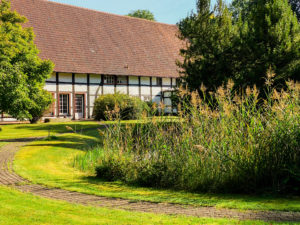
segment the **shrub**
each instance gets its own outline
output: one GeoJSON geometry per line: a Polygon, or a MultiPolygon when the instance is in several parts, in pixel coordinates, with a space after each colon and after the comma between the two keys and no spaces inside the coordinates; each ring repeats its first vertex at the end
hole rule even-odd
{"type": "Polygon", "coordinates": [[[44,123],[50,123],[52,121],[48,118],[45,118],[44,121],[44,123]]]}
{"type": "Polygon", "coordinates": [[[136,97],[131,97],[128,95],[118,93],[105,95],[100,96],[95,102],[93,115],[96,120],[114,120],[118,119],[127,120],[138,119],[142,117],[143,111],[148,110],[147,104],[138,98],[136,97]]]}

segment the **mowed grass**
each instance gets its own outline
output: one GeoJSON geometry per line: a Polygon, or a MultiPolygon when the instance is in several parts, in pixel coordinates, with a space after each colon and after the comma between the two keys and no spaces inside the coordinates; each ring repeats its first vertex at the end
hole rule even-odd
{"type": "MultiPolygon", "coordinates": [[[[82,130],[95,128],[96,129],[104,125],[110,125],[116,123],[115,121],[103,121],[99,122],[95,121],[73,121],[71,122],[55,122],[47,123],[29,124],[7,125],[0,125],[2,129],[0,132],[0,140],[5,140],[25,138],[34,137],[44,137],[49,135],[54,135],[56,134],[70,132],[67,128],[67,126],[71,128],[79,134],[82,130]]],[[[129,120],[127,121],[121,121],[122,124],[142,123],[148,120],[129,120]]],[[[169,116],[167,117],[162,117],[164,121],[169,121],[167,120],[173,121],[178,118],[173,116],[169,116]]]]}
{"type": "MultiPolygon", "coordinates": [[[[72,204],[61,201],[50,200],[23,193],[1,186],[0,187],[0,224],[11,225],[21,225],[28,224],[32,225],[49,224],[58,224],[62,225],[67,224],[81,225],[88,224],[93,224],[97,225],[104,224],[128,224],[132,225],[137,224],[176,224],[180,225],[185,224],[240,224],[250,225],[255,224],[261,225],[268,224],[277,224],[257,221],[242,221],[227,219],[221,219],[201,218],[178,216],[172,216],[148,213],[132,212],[120,210],[94,207],[90,207],[72,204]]],[[[287,223],[277,223],[280,224],[289,224],[287,223]]]]}
{"type": "Polygon", "coordinates": [[[68,126],[75,130],[79,132],[83,129],[88,129],[101,127],[100,126],[98,122],[90,121],[83,121],[81,122],[74,122],[54,123],[50,123],[30,124],[8,125],[1,125],[2,131],[0,131],[0,140],[11,139],[16,139],[34,137],[42,137],[50,135],[55,135],[55,134],[68,132],[67,126],[68,126]]]}
{"type": "Polygon", "coordinates": [[[191,204],[199,206],[213,206],[221,208],[227,208],[259,210],[272,210],[295,211],[300,211],[300,197],[286,198],[278,198],[270,196],[227,195],[201,194],[189,193],[170,190],[162,190],[151,188],[145,188],[125,185],[120,182],[106,182],[95,178],[95,174],[90,174],[79,170],[72,167],[72,162],[75,156],[85,154],[85,149],[97,144],[98,138],[98,130],[88,130],[83,135],[77,134],[67,134],[60,136],[55,140],[34,142],[25,147],[17,153],[14,164],[14,168],[17,173],[33,182],[46,185],[84,193],[116,198],[122,198],[137,201],[166,202],[184,204],[191,204]]]}

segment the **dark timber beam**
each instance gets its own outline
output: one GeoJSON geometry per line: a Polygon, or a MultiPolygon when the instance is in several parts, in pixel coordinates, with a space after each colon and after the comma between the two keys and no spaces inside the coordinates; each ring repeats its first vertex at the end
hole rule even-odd
{"type": "Polygon", "coordinates": [[[90,117],[90,74],[87,74],[87,103],[88,111],[87,109],[88,117],[89,119],[90,117]]]}
{"type": "Polygon", "coordinates": [[[104,89],[103,91],[104,87],[104,75],[101,75],[101,84],[100,84],[102,88],[101,89],[101,95],[105,94],[104,93],[104,89]]]}
{"type": "Polygon", "coordinates": [[[56,72],[56,105],[57,103],[56,112],[56,116],[59,117],[59,74],[60,73],[56,72]]]}
{"type": "Polygon", "coordinates": [[[142,77],[138,76],[138,81],[139,93],[139,97],[141,100],[141,78],[142,77]]]}
{"type": "Polygon", "coordinates": [[[150,97],[152,102],[153,98],[153,92],[152,88],[153,84],[152,81],[152,77],[150,77],[150,97]]]}
{"type": "MultiPolygon", "coordinates": [[[[76,107],[75,106],[76,102],[75,95],[75,75],[76,74],[72,73],[72,96],[73,100],[72,102],[72,106],[71,111],[73,108],[73,113],[72,118],[73,116],[73,120],[75,120],[75,111],[76,107]]],[[[69,112],[70,114],[72,113],[70,112],[69,112]]]]}

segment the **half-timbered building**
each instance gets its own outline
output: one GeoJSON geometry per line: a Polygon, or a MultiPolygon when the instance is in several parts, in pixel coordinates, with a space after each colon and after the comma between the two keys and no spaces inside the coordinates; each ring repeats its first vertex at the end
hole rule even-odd
{"type": "Polygon", "coordinates": [[[54,61],[55,69],[51,77],[47,80],[45,89],[51,92],[56,100],[46,117],[67,117],[75,119],[91,118],[95,99],[100,95],[119,92],[139,97],[143,100],[147,101],[151,100],[158,103],[163,100],[168,107],[171,103],[168,95],[163,96],[164,91],[171,90],[176,84],[176,78],[178,78],[178,70],[175,62],[179,57],[179,50],[183,45],[177,37],[177,26],[112,14],[63,4],[44,0],[11,0],[12,8],[29,20],[24,27],[32,27],[36,36],[35,43],[40,51],[40,58],[54,61]]]}

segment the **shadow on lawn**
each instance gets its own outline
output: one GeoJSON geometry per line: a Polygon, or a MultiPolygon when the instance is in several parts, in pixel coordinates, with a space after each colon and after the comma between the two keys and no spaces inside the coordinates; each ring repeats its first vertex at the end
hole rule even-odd
{"type": "Polygon", "coordinates": [[[49,138],[44,139],[37,143],[32,143],[27,146],[44,147],[69,148],[83,151],[87,151],[97,146],[101,146],[102,142],[98,133],[98,129],[94,128],[90,128],[89,130],[86,130],[81,133],[70,133],[59,136],[53,136],[49,138]]]}
{"type": "Polygon", "coordinates": [[[96,129],[103,128],[103,125],[101,125],[95,122],[94,124],[90,123],[82,122],[76,122],[71,123],[66,123],[50,124],[52,123],[47,124],[29,125],[18,126],[18,129],[25,129],[33,131],[49,131],[57,133],[62,133],[70,131],[67,128],[67,127],[71,127],[74,131],[79,132],[82,130],[89,129],[96,129]]]}

